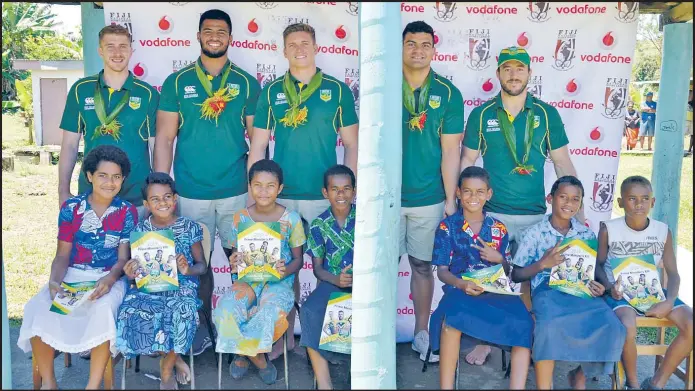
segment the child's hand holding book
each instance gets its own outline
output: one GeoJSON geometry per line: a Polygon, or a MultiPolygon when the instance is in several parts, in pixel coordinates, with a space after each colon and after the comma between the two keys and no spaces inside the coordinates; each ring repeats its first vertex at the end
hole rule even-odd
{"type": "Polygon", "coordinates": [[[237,273],[238,273],[237,267],[242,261],[243,257],[243,253],[236,251],[229,256],[229,262],[232,269],[231,272],[232,274],[237,273]]]}
{"type": "Polygon", "coordinates": [[[610,293],[613,299],[618,300],[622,299],[623,297],[622,277],[623,276],[619,275],[610,291],[610,293]]]}
{"type": "Polygon", "coordinates": [[[352,265],[348,265],[343,269],[338,277],[338,283],[337,285],[341,288],[351,287],[352,285],[352,272],[351,274],[352,265]]]}
{"type": "Polygon", "coordinates": [[[63,297],[67,294],[66,293],[62,287],[61,284],[54,281],[49,281],[49,293],[52,301],[57,296],[61,298],[63,297]]]}
{"type": "Polygon", "coordinates": [[[468,295],[473,296],[477,296],[484,292],[484,288],[471,281],[462,279],[457,281],[457,287],[463,291],[468,295]]]}
{"type": "Polygon", "coordinates": [[[186,258],[183,254],[177,254],[176,259],[177,269],[178,267],[178,272],[183,275],[188,275],[190,267],[186,258]]]}
{"type": "Polygon", "coordinates": [[[285,276],[286,269],[285,260],[281,258],[276,262],[275,267],[276,271],[280,274],[280,279],[284,278],[285,276]]]}
{"type": "Polygon", "coordinates": [[[137,272],[140,265],[138,261],[134,259],[130,259],[125,265],[123,270],[129,280],[134,280],[137,276],[137,272]]]}

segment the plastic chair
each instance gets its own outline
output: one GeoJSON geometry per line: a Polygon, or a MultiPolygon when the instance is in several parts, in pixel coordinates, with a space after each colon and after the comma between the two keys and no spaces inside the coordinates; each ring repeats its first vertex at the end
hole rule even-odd
{"type": "MultiPolygon", "coordinates": [[[[203,238],[202,243],[204,258],[206,263],[206,267],[209,267],[210,263],[212,243],[210,233],[206,225],[199,223],[203,232],[203,238]]],[[[191,346],[189,354],[189,364],[191,372],[191,389],[195,389],[194,359],[193,351],[193,347],[191,346]]],[[[131,360],[124,360],[121,382],[121,389],[125,391],[126,387],[125,379],[127,364],[126,362],[131,360]]],[[[140,355],[136,355],[135,373],[139,372],[140,360],[140,355]]]]}
{"type": "MultiPolygon", "coordinates": [[[[675,327],[674,323],[667,319],[661,319],[650,317],[637,317],[635,325],[639,328],[644,327],[657,328],[658,344],[654,345],[637,344],[637,356],[655,356],[655,361],[654,370],[656,371],[663,360],[665,354],[669,346],[665,342],[665,327],[675,327]]],[[[684,390],[693,389],[693,361],[694,355],[692,350],[685,361],[685,369],[677,367],[674,373],[677,377],[684,381],[684,390]]],[[[626,380],[626,376],[622,361],[618,361],[614,367],[614,376],[612,376],[612,387],[614,390],[622,388],[626,380]]],[[[666,276],[663,269],[659,268],[660,276],[664,286],[666,285],[666,276]]]]}

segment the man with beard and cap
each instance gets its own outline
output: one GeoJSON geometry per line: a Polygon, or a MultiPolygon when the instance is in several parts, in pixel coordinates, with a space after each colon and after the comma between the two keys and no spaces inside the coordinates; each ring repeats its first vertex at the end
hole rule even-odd
{"type": "MultiPolygon", "coordinates": [[[[232,26],[230,16],[225,12],[215,8],[201,13],[197,38],[201,46],[201,53],[196,62],[167,77],[163,84],[157,119],[157,128],[154,152],[154,171],[170,173],[172,165],[179,195],[180,214],[206,225],[210,232],[210,237],[215,238],[217,231],[223,243],[228,242],[234,212],[244,208],[247,200],[247,177],[246,166],[248,147],[245,138],[245,130],[252,137],[252,128],[257,96],[261,88],[256,79],[228,59],[227,53],[232,40],[232,26]],[[175,158],[172,148],[177,138],[175,158]]],[[[207,321],[211,309],[211,300],[213,284],[212,269],[208,268],[206,275],[201,276],[200,297],[203,301],[203,311],[207,321]]],[[[212,344],[212,338],[206,338],[201,347],[198,336],[194,345],[194,354],[199,354],[212,344]]]]}
{"type": "MultiPolygon", "coordinates": [[[[138,216],[141,220],[145,211],[140,187],[151,170],[148,142],[154,135],[159,93],[151,85],[135,78],[128,68],[129,61],[132,55],[132,36],[125,27],[118,25],[108,25],[99,32],[99,45],[98,52],[103,61],[104,69],[97,74],[80,79],[72,85],[68,94],[60,126],[63,132],[59,164],[59,180],[58,189],[60,205],[73,196],[70,190],[70,184],[77,158],[80,139],[84,134],[85,156],[96,146],[107,144],[119,147],[128,155],[131,163],[131,172],[124,180],[119,196],[137,206],[138,216]]],[[[78,184],[78,193],[85,193],[90,186],[84,173],[80,173],[78,184]]]]}
{"type": "MultiPolygon", "coordinates": [[[[532,73],[530,57],[525,49],[513,46],[501,50],[498,59],[497,77],[502,90],[496,97],[477,107],[470,113],[464,134],[460,171],[475,164],[478,157],[482,156],[483,164],[490,174],[490,187],[495,189],[491,198],[484,206],[485,212],[506,224],[512,244],[512,253],[515,253],[516,244],[525,229],[541,221],[546,212],[546,205],[544,181],[544,167],[546,156],[552,160],[557,177],[569,175],[576,177],[576,171],[570,159],[566,131],[557,109],[528,93],[527,86],[532,73]]],[[[489,346],[477,346],[465,359],[470,364],[482,365],[490,351],[489,346]]],[[[583,223],[584,217],[581,209],[576,217],[583,223]]]]}

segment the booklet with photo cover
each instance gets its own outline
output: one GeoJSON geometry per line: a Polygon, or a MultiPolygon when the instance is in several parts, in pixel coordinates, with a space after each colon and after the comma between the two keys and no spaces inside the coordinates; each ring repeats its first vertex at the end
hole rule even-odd
{"type": "Polygon", "coordinates": [[[60,285],[66,293],[62,298],[56,295],[51,304],[50,311],[63,315],[68,315],[73,312],[79,307],[88,302],[89,296],[94,292],[97,281],[64,282],[60,285]]]}
{"type": "Polygon", "coordinates": [[[245,282],[275,282],[280,280],[281,276],[275,268],[276,264],[280,259],[282,241],[281,226],[279,222],[258,222],[246,221],[239,223],[237,239],[238,250],[242,255],[242,260],[237,267],[238,277],[238,281],[245,282]]]}
{"type": "Polygon", "coordinates": [[[612,259],[609,261],[619,290],[623,292],[623,297],[632,306],[640,312],[644,313],[655,304],[665,300],[665,295],[662,288],[658,271],[654,261],[653,255],[642,255],[640,256],[632,256],[612,259]],[[618,286],[618,278],[620,278],[620,282],[618,286]]]}
{"type": "Polygon", "coordinates": [[[142,292],[150,293],[179,290],[179,288],[174,237],[174,232],[170,229],[145,232],[132,232],[130,236],[131,250],[131,257],[139,263],[135,281],[137,289],[142,292]]]}
{"type": "Polygon", "coordinates": [[[326,309],[321,334],[319,348],[323,350],[346,354],[351,354],[351,334],[352,318],[351,293],[341,292],[333,292],[330,296],[326,309]]]}
{"type": "Polygon", "coordinates": [[[551,269],[550,275],[549,286],[560,291],[579,297],[589,299],[593,298],[588,285],[591,280],[594,280],[596,263],[596,252],[598,245],[597,240],[583,240],[576,238],[566,238],[559,246],[560,250],[566,249],[563,254],[565,261],[551,269]]]}
{"type": "Polygon", "coordinates": [[[473,281],[477,285],[482,287],[484,291],[492,293],[511,295],[520,295],[520,292],[514,292],[501,264],[500,264],[466,273],[461,276],[463,280],[473,281]]]}

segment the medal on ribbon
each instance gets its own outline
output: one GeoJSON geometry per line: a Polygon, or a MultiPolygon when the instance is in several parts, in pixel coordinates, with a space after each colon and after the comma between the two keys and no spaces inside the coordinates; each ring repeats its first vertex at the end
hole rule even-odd
{"type": "Polygon", "coordinates": [[[510,121],[506,112],[503,108],[498,108],[497,112],[497,116],[501,131],[514,160],[516,166],[509,174],[517,173],[521,175],[528,175],[536,171],[533,165],[527,164],[529,157],[533,138],[534,128],[534,115],[533,108],[528,108],[526,115],[526,120],[524,138],[524,155],[520,161],[517,154],[516,139],[516,133],[513,125],[510,121]]]}

